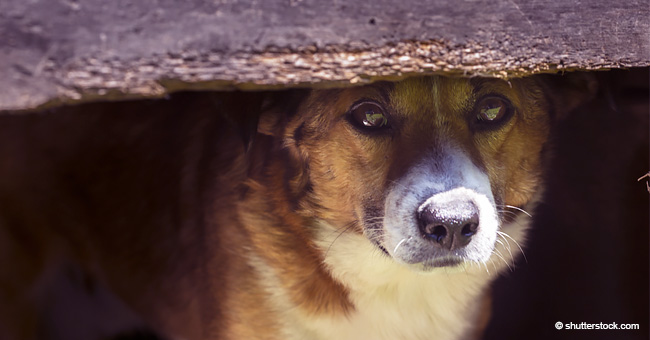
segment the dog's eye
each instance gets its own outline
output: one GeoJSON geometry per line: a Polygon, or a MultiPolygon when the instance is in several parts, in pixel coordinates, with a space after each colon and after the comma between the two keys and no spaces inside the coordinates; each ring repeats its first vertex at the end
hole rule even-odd
{"type": "Polygon", "coordinates": [[[508,118],[510,114],[513,109],[510,103],[503,99],[498,97],[489,97],[482,100],[477,107],[478,110],[477,114],[477,118],[480,122],[491,123],[496,123],[508,118]]]}
{"type": "Polygon", "coordinates": [[[389,125],[388,118],[383,109],[377,104],[369,102],[364,102],[353,107],[350,112],[352,118],[357,125],[363,128],[375,129],[388,127],[389,125]]]}

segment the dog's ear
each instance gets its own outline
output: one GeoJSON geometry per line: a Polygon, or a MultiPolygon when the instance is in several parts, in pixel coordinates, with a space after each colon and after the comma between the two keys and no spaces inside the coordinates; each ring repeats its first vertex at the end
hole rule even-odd
{"type": "Polygon", "coordinates": [[[257,133],[269,136],[282,137],[287,122],[296,114],[298,107],[309,91],[305,89],[295,89],[268,93],[263,102],[261,112],[257,126],[257,133]]]}
{"type": "Polygon", "coordinates": [[[301,99],[304,98],[305,90],[288,90],[290,91],[267,92],[245,92],[241,91],[212,93],[210,97],[220,115],[236,129],[246,149],[249,150],[257,133],[270,136],[281,136],[287,121],[296,111],[301,99]]]}
{"type": "Polygon", "coordinates": [[[266,98],[263,104],[257,127],[257,133],[269,136],[280,136],[282,132],[282,122],[286,121],[286,115],[281,105],[278,106],[277,99],[272,96],[266,98]]]}
{"type": "Polygon", "coordinates": [[[299,107],[310,91],[305,89],[293,90],[272,93],[265,99],[257,128],[260,142],[270,146],[272,140],[282,146],[279,157],[285,157],[285,179],[292,195],[291,201],[297,208],[298,198],[304,195],[309,185],[308,166],[308,155],[300,147],[296,139],[296,132],[302,129],[303,123],[296,119],[299,107]]]}
{"type": "Polygon", "coordinates": [[[542,85],[555,114],[556,118],[562,119],[575,109],[595,98],[599,88],[598,81],[596,77],[591,73],[587,72],[573,72],[560,75],[540,75],[542,85]]]}
{"type": "Polygon", "coordinates": [[[258,121],[261,113],[264,96],[263,92],[248,92],[234,91],[236,92],[213,93],[211,97],[221,116],[238,130],[237,131],[241,138],[247,151],[252,143],[257,130],[258,121]]]}

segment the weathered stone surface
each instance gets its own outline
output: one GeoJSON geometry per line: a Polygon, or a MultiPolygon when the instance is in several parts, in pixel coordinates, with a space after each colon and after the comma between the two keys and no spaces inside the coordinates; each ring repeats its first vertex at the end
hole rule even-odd
{"type": "Polygon", "coordinates": [[[105,1],[101,0],[7,0],[0,2],[0,110],[21,110],[72,101],[127,98],[137,96],[158,96],[181,89],[258,89],[309,84],[320,86],[347,85],[419,73],[448,72],[469,75],[513,76],[544,71],[650,66],[650,6],[643,0],[615,2],[601,0],[584,2],[536,0],[399,1],[350,2],[337,0],[218,0],[214,1],[130,0],[105,1]]]}

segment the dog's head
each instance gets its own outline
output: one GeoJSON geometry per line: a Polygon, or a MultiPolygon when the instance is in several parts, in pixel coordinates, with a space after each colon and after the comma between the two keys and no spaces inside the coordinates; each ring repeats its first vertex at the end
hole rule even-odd
{"type": "Polygon", "coordinates": [[[297,169],[288,181],[299,198],[298,207],[302,214],[324,221],[334,228],[333,232],[362,234],[380,250],[398,262],[422,270],[471,262],[486,262],[492,254],[501,227],[529,205],[540,187],[544,158],[544,148],[554,116],[574,105],[568,101],[554,103],[540,78],[531,77],[507,81],[483,78],[420,77],[394,83],[383,82],[356,88],[312,91],[291,116],[284,116],[284,120],[264,118],[259,127],[264,133],[279,136],[297,169]]]}

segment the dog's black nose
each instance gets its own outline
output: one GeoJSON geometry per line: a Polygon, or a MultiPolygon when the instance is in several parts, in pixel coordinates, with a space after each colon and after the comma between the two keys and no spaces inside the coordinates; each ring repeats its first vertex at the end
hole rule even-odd
{"type": "Polygon", "coordinates": [[[422,235],[426,238],[431,240],[445,249],[452,250],[464,247],[470,242],[472,236],[477,232],[479,225],[479,215],[478,208],[473,202],[459,199],[460,200],[453,200],[442,203],[428,203],[421,207],[418,214],[419,226],[422,235]]]}

